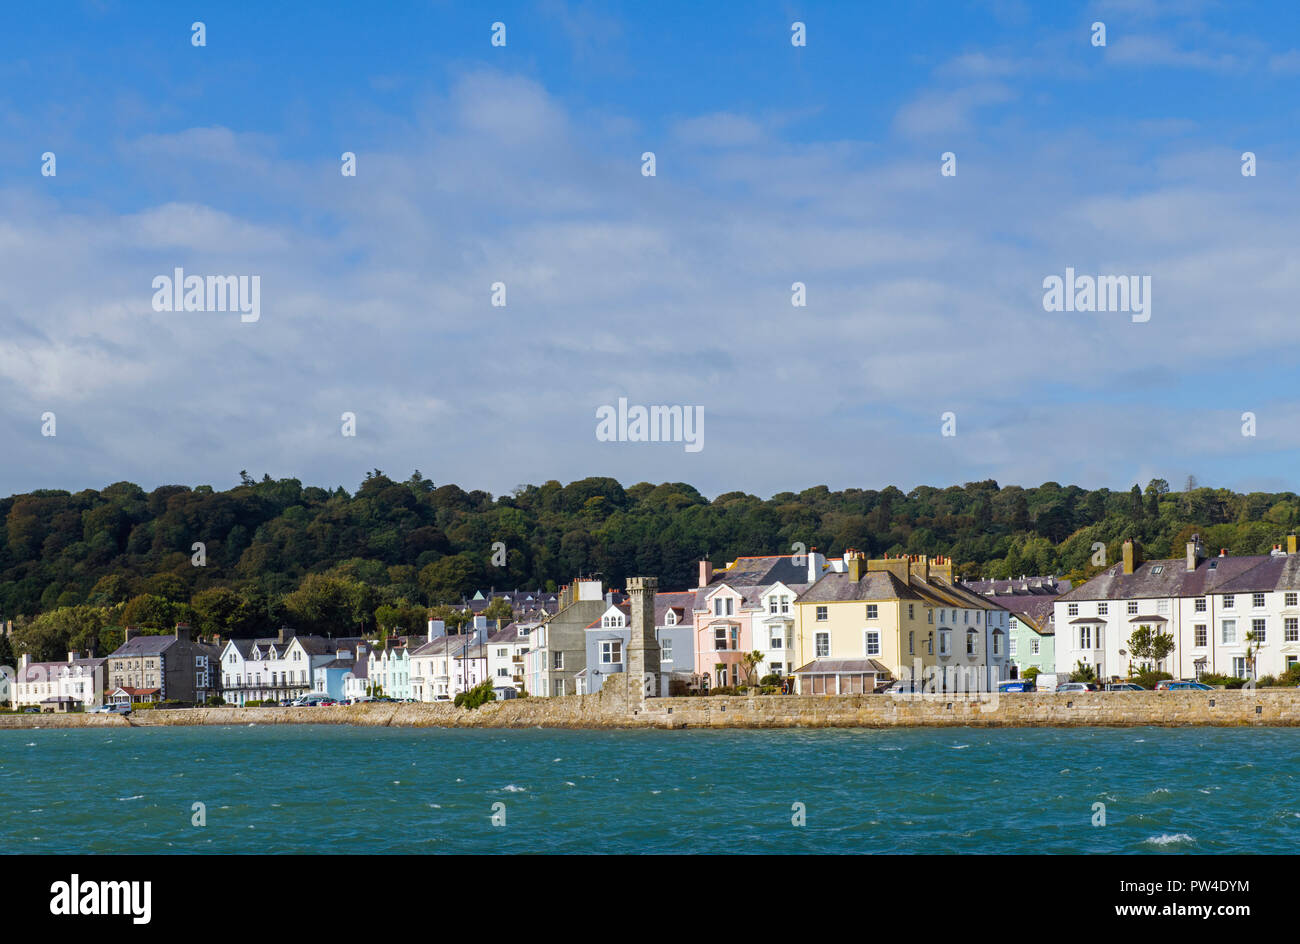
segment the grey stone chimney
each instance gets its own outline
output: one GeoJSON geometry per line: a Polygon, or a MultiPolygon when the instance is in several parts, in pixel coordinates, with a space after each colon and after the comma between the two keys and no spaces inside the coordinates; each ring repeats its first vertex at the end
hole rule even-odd
{"type": "Polygon", "coordinates": [[[627,657],[627,672],[629,704],[641,704],[648,693],[652,698],[660,694],[660,648],[655,635],[655,599],[658,583],[658,577],[632,577],[627,580],[627,590],[630,596],[631,628],[627,657]]]}

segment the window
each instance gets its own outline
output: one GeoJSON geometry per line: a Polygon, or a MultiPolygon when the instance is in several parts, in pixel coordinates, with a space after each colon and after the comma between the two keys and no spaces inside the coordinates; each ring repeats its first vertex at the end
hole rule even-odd
{"type": "Polygon", "coordinates": [[[1221,642],[1224,644],[1235,644],[1236,640],[1236,620],[1223,620],[1221,626],[1221,642]]]}
{"type": "Polygon", "coordinates": [[[1161,615],[1166,615],[1169,611],[1169,601],[1166,599],[1157,600],[1157,613],[1161,615]]]}
{"type": "Polygon", "coordinates": [[[993,634],[993,652],[994,656],[1000,656],[1002,653],[1002,633],[996,630],[993,634]]]}
{"type": "Polygon", "coordinates": [[[1156,565],[1152,567],[1151,573],[1154,575],[1160,575],[1163,571],[1163,565],[1156,565]]]}
{"type": "Polygon", "coordinates": [[[1262,618],[1257,618],[1252,620],[1252,631],[1255,643],[1264,643],[1267,641],[1266,636],[1266,620],[1262,618]]]}
{"type": "Polygon", "coordinates": [[[950,633],[946,630],[940,630],[940,655],[948,655],[950,650],[949,645],[949,639],[950,633]]]}
{"type": "Polygon", "coordinates": [[[914,604],[908,603],[908,619],[910,620],[914,619],[914,604]]]}
{"type": "Polygon", "coordinates": [[[734,635],[735,631],[733,627],[729,633],[729,628],[725,626],[718,626],[714,628],[715,638],[715,651],[726,650],[733,647],[729,646],[729,637],[734,635]]]}
{"type": "Polygon", "coordinates": [[[1226,594],[1223,599],[1223,605],[1225,609],[1230,609],[1235,607],[1235,597],[1231,594],[1226,594]]]}
{"type": "Polygon", "coordinates": [[[1284,642],[1295,642],[1300,641],[1300,620],[1294,617],[1288,617],[1284,619],[1284,642]]]}
{"type": "Polygon", "coordinates": [[[1285,594],[1284,601],[1285,605],[1289,607],[1297,605],[1297,592],[1288,592],[1285,594]]]}
{"type": "Polygon", "coordinates": [[[867,604],[866,609],[866,619],[873,620],[878,618],[878,604],[867,604]]]}
{"type": "Polygon", "coordinates": [[[497,648],[497,657],[504,657],[508,656],[508,648],[497,648]]]}
{"type": "Polygon", "coordinates": [[[769,649],[778,650],[783,648],[784,639],[783,634],[778,631],[772,633],[770,637],[770,644],[769,649]]]}
{"type": "Polygon", "coordinates": [[[820,658],[829,656],[830,647],[829,646],[829,633],[817,633],[815,636],[815,647],[816,657],[820,658]]]}
{"type": "Polygon", "coordinates": [[[673,661],[672,652],[672,640],[665,638],[660,640],[660,654],[661,662],[669,662],[673,661]]]}
{"type": "Polygon", "coordinates": [[[1199,613],[1206,612],[1206,600],[1203,596],[1195,599],[1194,606],[1194,611],[1199,613]]]}
{"type": "Polygon", "coordinates": [[[783,614],[788,614],[790,610],[789,596],[783,594],[780,598],[780,612],[783,614]]]}
{"type": "Polygon", "coordinates": [[[934,619],[934,611],[928,608],[927,613],[927,622],[933,625],[934,619]]]}
{"type": "Polygon", "coordinates": [[[1207,626],[1204,624],[1196,624],[1194,628],[1194,645],[1198,648],[1204,648],[1207,644],[1207,626]]]}
{"type": "Polygon", "coordinates": [[[970,619],[970,610],[963,610],[963,622],[969,625],[970,619]]]}
{"type": "Polygon", "coordinates": [[[981,623],[982,611],[976,611],[975,615],[976,619],[976,624],[978,625],[981,623]]]}
{"type": "Polygon", "coordinates": [[[868,656],[875,656],[880,654],[880,635],[879,631],[869,630],[865,634],[865,654],[868,656]]]}
{"type": "Polygon", "coordinates": [[[497,670],[497,676],[500,678],[509,678],[509,671],[508,667],[499,667],[497,670]]]}
{"type": "Polygon", "coordinates": [[[1040,652],[1040,640],[1037,638],[1031,638],[1031,655],[1038,655],[1040,652]]]}
{"type": "Polygon", "coordinates": [[[977,634],[973,631],[967,631],[967,655],[976,655],[976,648],[977,634]]]}
{"type": "Polygon", "coordinates": [[[1135,601],[1131,601],[1127,603],[1127,615],[1137,615],[1138,611],[1138,603],[1135,601]]]}
{"type": "Polygon", "coordinates": [[[914,643],[915,631],[909,631],[908,638],[908,651],[910,655],[915,653],[914,643]]]}
{"type": "Polygon", "coordinates": [[[828,621],[828,607],[824,606],[816,606],[816,621],[828,621]]]}
{"type": "Polygon", "coordinates": [[[778,614],[778,601],[775,595],[769,598],[769,614],[778,614]]]}
{"type": "Polygon", "coordinates": [[[1013,657],[1017,656],[1017,641],[1014,637],[1010,639],[1009,646],[1009,655],[1013,657]]]}
{"type": "Polygon", "coordinates": [[[1079,629],[1079,648],[1083,650],[1087,650],[1092,648],[1092,629],[1088,626],[1081,626],[1079,629]]]}
{"type": "Polygon", "coordinates": [[[941,609],[939,612],[939,621],[941,625],[945,622],[945,612],[947,611],[941,609]]]}
{"type": "Polygon", "coordinates": [[[1098,604],[1097,611],[1099,615],[1104,616],[1108,614],[1108,603],[1102,602],[1098,604]]]}
{"type": "Polygon", "coordinates": [[[562,670],[564,669],[564,656],[563,652],[557,652],[553,653],[552,663],[553,669],[562,670]]]}
{"type": "Polygon", "coordinates": [[[1265,593],[1260,592],[1252,593],[1252,608],[1263,608],[1265,605],[1265,593]]]}
{"type": "Polygon", "coordinates": [[[621,640],[605,640],[601,642],[601,660],[602,664],[622,663],[621,646],[621,640]]]}
{"type": "Polygon", "coordinates": [[[673,610],[668,610],[665,615],[665,625],[672,626],[676,624],[676,616],[673,610]]]}

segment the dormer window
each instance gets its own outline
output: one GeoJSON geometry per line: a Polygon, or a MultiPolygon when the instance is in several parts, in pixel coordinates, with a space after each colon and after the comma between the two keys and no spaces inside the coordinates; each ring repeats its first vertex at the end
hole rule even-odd
{"type": "Polygon", "coordinates": [[[672,610],[668,610],[665,616],[665,625],[671,626],[676,624],[676,618],[675,614],[672,610]]]}

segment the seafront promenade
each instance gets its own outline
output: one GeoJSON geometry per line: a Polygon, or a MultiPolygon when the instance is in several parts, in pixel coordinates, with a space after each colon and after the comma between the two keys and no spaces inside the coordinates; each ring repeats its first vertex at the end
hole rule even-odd
{"type": "Polygon", "coordinates": [[[111,727],[185,725],[342,724],[365,726],[524,728],[722,728],[966,726],[983,727],[1096,726],[1300,726],[1300,689],[1229,690],[1153,692],[1035,693],[904,696],[878,695],[811,696],[701,696],[651,699],[628,704],[624,675],[611,676],[601,693],[545,698],[528,698],[489,703],[473,711],[448,704],[376,703],[329,707],[202,708],[140,711],[128,716],[89,714],[0,715],[0,728],[111,727]]]}

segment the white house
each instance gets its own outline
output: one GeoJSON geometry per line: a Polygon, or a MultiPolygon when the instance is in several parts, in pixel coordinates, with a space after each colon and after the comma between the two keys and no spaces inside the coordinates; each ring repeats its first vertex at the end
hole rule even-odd
{"type": "Polygon", "coordinates": [[[1132,542],[1124,542],[1122,561],[1055,601],[1057,673],[1070,673],[1081,663],[1093,667],[1100,679],[1126,675],[1148,663],[1130,652],[1133,632],[1144,627],[1172,638],[1174,647],[1170,655],[1151,667],[1185,679],[1211,674],[1245,678],[1280,675],[1300,660],[1300,562],[1294,534],[1267,555],[1205,557],[1198,536],[1186,545],[1185,558],[1142,562],[1132,542]]]}
{"type": "Polygon", "coordinates": [[[27,654],[21,655],[13,683],[12,700],[16,707],[36,705],[47,711],[82,710],[102,704],[106,681],[106,658],[80,658],[78,652],[69,652],[65,662],[32,662],[27,654]]]}

